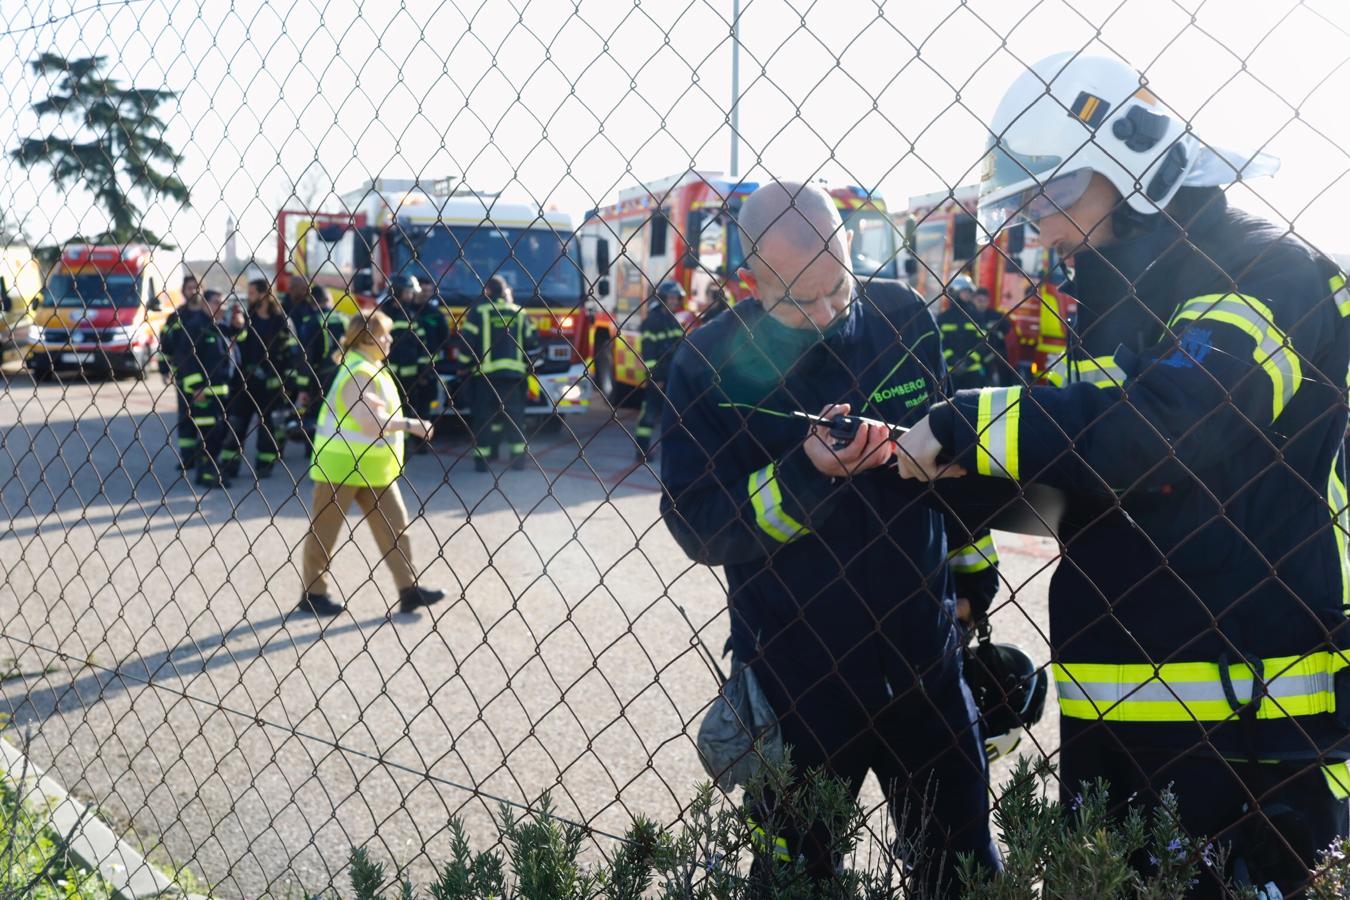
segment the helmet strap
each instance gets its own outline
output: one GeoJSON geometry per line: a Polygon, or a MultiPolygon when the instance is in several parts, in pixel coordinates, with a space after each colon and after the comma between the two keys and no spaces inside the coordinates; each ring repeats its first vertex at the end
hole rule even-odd
{"type": "Polygon", "coordinates": [[[1123,240],[1136,237],[1151,230],[1156,225],[1157,219],[1156,214],[1145,214],[1135,209],[1126,201],[1122,200],[1112,212],[1112,226],[1115,240],[1123,240]]]}

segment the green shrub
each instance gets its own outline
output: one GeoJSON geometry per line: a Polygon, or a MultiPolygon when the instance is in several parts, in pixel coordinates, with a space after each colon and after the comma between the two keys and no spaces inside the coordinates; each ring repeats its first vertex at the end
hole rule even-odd
{"type": "MultiPolygon", "coordinates": [[[[667,830],[644,818],[636,819],[611,857],[587,868],[578,861],[590,834],[582,827],[557,819],[547,794],[523,818],[504,805],[497,814],[498,848],[474,853],[462,821],[451,820],[451,855],[425,896],[435,900],[731,900],[923,900],[922,893],[893,853],[881,853],[882,863],[862,871],[845,865],[831,883],[822,885],[805,879],[799,859],[775,862],[752,884],[748,863],[756,836],[745,816],[710,784],[703,784],[677,826],[667,830]]],[[[1003,873],[987,874],[969,857],[960,860],[961,896],[973,900],[1037,900],[1054,897],[1089,897],[1095,900],[1173,900],[1183,896],[1204,870],[1224,871],[1225,849],[1179,830],[1177,798],[1169,790],[1151,812],[1132,805],[1123,817],[1110,811],[1106,784],[1096,783],[1066,807],[1057,800],[1050,763],[1020,759],[994,813],[994,824],[1005,846],[1003,873]]],[[[814,771],[796,781],[782,769],[769,773],[750,790],[751,796],[781,798],[762,827],[771,834],[788,822],[801,829],[814,825],[826,831],[839,858],[855,863],[867,816],[842,783],[814,771]]],[[[361,848],[352,852],[350,877],[355,900],[387,900],[422,897],[403,874],[390,875],[361,848]]],[[[1312,900],[1344,900],[1350,896],[1350,839],[1326,852],[1307,895],[1312,900]]],[[[1232,897],[1255,898],[1254,892],[1228,885],[1232,897]]]]}
{"type": "Polygon", "coordinates": [[[56,900],[60,898],[85,898],[95,900],[112,897],[112,888],[98,873],[83,866],[72,858],[63,839],[46,826],[46,820],[29,807],[35,799],[31,793],[25,796],[7,782],[0,783],[0,898],[32,898],[36,900],[56,900]]]}

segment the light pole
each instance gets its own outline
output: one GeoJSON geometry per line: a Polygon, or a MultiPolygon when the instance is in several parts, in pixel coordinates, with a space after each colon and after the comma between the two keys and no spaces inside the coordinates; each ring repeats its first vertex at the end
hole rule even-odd
{"type": "Polygon", "coordinates": [[[730,125],[731,129],[730,174],[733,178],[739,176],[739,52],[740,48],[739,33],[740,0],[732,0],[732,59],[731,82],[731,108],[730,125]]]}

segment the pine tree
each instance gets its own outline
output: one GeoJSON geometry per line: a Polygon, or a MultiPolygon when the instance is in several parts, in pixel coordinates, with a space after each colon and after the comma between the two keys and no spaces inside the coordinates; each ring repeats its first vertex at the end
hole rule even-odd
{"type": "Polygon", "coordinates": [[[163,196],[186,206],[190,201],[188,189],[173,171],[183,158],[162,138],[167,124],[156,114],[161,105],[178,97],[175,91],[129,87],[102,73],[107,58],[95,56],[69,60],[57,54],[43,53],[29,65],[36,74],[59,79],[45,98],[32,104],[39,117],[54,115],[76,123],[75,129],[25,139],[10,155],[21,167],[49,166],[55,184],[63,190],[82,184],[107,214],[111,228],[90,238],[96,242],[143,242],[164,247],[169,244],[142,226],[143,213],[133,197],[138,193],[152,201],[163,196]]]}

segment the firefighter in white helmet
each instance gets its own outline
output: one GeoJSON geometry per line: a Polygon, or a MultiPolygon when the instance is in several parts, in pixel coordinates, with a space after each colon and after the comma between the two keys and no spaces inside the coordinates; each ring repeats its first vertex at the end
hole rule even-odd
{"type": "Polygon", "coordinates": [[[1345,517],[1344,396],[1350,352],[1350,302],[1343,277],[1324,257],[1280,228],[1229,207],[1222,185],[1276,170],[1271,157],[1220,151],[1198,138],[1133,69],[1114,60],[1064,53],[1041,61],[1014,81],[995,113],[981,188],[979,219],[989,236],[1016,219],[1034,222],[1042,243],[1073,263],[1070,293],[1080,309],[1052,386],[1018,386],[957,392],[898,442],[901,475],[926,480],[968,473],[1057,487],[1068,497],[1059,531],[1063,557],[1050,586],[1051,641],[1062,723],[1061,776],[1066,798],[1095,778],[1106,778],[1115,800],[1150,802],[1172,784],[1187,831],[1233,846],[1228,872],[1204,871],[1195,894],[1216,897],[1225,876],[1271,897],[1298,887],[1318,851],[1346,832],[1350,747],[1350,669],[1345,517]]]}

